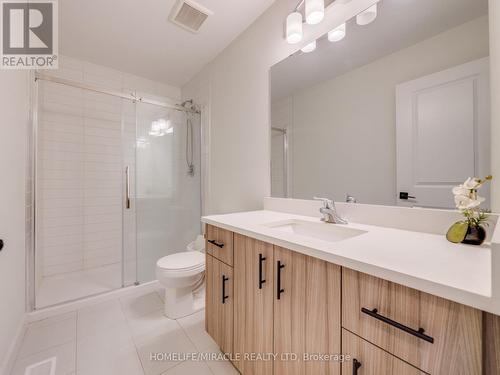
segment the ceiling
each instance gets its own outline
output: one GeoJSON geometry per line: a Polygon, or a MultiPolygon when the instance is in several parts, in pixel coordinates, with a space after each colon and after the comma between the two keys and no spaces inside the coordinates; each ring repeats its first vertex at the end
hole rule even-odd
{"type": "Polygon", "coordinates": [[[176,0],[64,0],[59,2],[59,33],[61,54],[80,59],[179,87],[185,84],[270,6],[275,0],[196,0],[199,4],[215,13],[205,21],[198,34],[193,34],[169,22],[168,17],[176,0]]]}
{"type": "Polygon", "coordinates": [[[343,74],[353,69],[367,64],[389,54],[410,46],[471,20],[487,14],[488,10],[488,0],[380,0],[377,19],[372,23],[366,26],[358,26],[353,18],[347,24],[347,35],[342,41],[335,43],[330,43],[325,37],[318,41],[317,49],[310,54],[298,53],[293,55],[272,67],[271,72],[271,83],[272,99],[275,100],[289,96],[296,91],[319,83],[343,74]]]}

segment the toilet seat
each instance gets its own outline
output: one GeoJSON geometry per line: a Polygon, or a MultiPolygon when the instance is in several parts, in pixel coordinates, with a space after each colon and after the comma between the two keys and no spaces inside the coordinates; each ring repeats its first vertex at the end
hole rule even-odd
{"type": "Polygon", "coordinates": [[[162,258],[157,261],[157,267],[169,273],[197,271],[198,270],[202,271],[205,267],[205,256],[203,253],[196,251],[187,251],[169,255],[162,258]]]}

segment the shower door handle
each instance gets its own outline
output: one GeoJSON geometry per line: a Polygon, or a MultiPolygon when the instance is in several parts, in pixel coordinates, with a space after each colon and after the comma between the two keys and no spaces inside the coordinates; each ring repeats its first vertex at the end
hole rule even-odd
{"type": "Polygon", "coordinates": [[[131,208],[130,193],[130,167],[128,166],[127,165],[125,169],[126,179],[126,184],[125,188],[126,192],[125,203],[125,207],[126,209],[130,209],[131,208]]]}

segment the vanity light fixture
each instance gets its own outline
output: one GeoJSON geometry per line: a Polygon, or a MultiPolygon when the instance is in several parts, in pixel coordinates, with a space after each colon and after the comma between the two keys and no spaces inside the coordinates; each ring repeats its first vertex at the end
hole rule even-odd
{"type": "Polygon", "coordinates": [[[319,24],[323,19],[325,14],[325,7],[324,0],[305,0],[305,8],[306,22],[311,25],[319,24]]]}
{"type": "Polygon", "coordinates": [[[307,53],[313,52],[316,48],[316,40],[313,41],[305,46],[301,49],[302,52],[307,53]]]}
{"type": "Polygon", "coordinates": [[[370,7],[356,16],[356,21],[358,25],[362,26],[367,25],[374,21],[376,19],[377,15],[377,4],[375,4],[370,7]]]}
{"type": "Polygon", "coordinates": [[[346,23],[344,23],[328,32],[328,40],[331,42],[337,42],[343,39],[346,35],[346,23]]]}
{"type": "Polygon", "coordinates": [[[303,34],[303,23],[302,14],[299,12],[293,12],[288,15],[286,22],[286,36],[288,44],[294,44],[298,43],[302,40],[303,34]]]}

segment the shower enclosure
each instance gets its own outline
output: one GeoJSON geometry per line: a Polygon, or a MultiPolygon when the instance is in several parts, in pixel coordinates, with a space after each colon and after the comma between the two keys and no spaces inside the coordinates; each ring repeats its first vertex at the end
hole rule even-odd
{"type": "Polygon", "coordinates": [[[46,76],[36,79],[33,116],[34,250],[28,255],[32,263],[30,281],[31,306],[38,309],[98,294],[131,285],[155,280],[155,262],[165,255],[184,250],[188,243],[201,233],[200,114],[190,108],[153,101],[149,102],[136,96],[103,90],[83,84],[46,76]]]}

